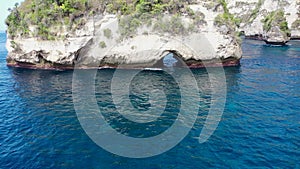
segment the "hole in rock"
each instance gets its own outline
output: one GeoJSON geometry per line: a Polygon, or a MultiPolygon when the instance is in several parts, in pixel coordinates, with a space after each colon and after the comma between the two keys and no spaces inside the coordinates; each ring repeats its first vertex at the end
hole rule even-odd
{"type": "Polygon", "coordinates": [[[153,66],[156,67],[161,68],[172,67],[181,67],[183,66],[183,62],[180,58],[180,56],[179,56],[175,53],[170,52],[170,53],[165,56],[153,66]]]}
{"type": "Polygon", "coordinates": [[[172,67],[176,66],[177,62],[178,62],[177,58],[174,58],[174,54],[172,53],[170,53],[163,58],[163,63],[164,67],[172,67]]]}

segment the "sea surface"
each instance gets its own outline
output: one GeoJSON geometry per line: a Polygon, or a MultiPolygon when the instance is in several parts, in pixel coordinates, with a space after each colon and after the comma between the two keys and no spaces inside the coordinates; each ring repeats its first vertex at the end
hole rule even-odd
{"type": "MultiPolygon", "coordinates": [[[[227,95],[224,112],[218,126],[211,137],[205,142],[200,144],[198,139],[206,119],[212,100],[211,83],[219,83],[215,81],[210,81],[206,69],[192,71],[200,90],[196,95],[200,97],[198,117],[193,127],[186,137],[172,149],[164,153],[153,157],[137,159],[122,157],[106,151],[97,145],[85,132],[81,126],[74,107],[72,89],[73,71],[57,71],[31,70],[7,67],[5,58],[7,54],[5,46],[6,35],[1,32],[0,37],[0,168],[72,168],[127,169],[131,168],[156,169],[160,168],[167,169],[225,168],[300,168],[300,41],[292,41],[286,47],[272,47],[258,41],[244,40],[243,45],[244,57],[241,62],[241,66],[234,68],[225,68],[227,95]]],[[[156,103],[150,102],[149,94],[152,90],[159,91],[167,97],[166,107],[161,118],[157,118],[157,122],[147,123],[146,127],[131,122],[120,116],[112,101],[110,86],[115,70],[99,70],[96,75],[95,90],[97,103],[107,121],[121,134],[138,138],[146,138],[161,134],[171,126],[177,117],[180,106],[181,92],[173,77],[162,71],[142,71],[133,79],[130,85],[130,101],[134,108],[140,112],[149,110],[152,104],[160,104],[160,100],[156,103]]],[[[124,76],[131,71],[126,69],[124,76]]]]}

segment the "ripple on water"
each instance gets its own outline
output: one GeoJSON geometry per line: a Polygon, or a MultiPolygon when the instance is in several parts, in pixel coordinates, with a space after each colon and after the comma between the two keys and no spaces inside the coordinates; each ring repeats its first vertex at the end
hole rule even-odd
{"type": "MultiPolygon", "coordinates": [[[[300,91],[300,43],[292,41],[290,46],[286,48],[277,48],[265,46],[260,42],[244,40],[243,47],[244,55],[249,57],[243,59],[241,68],[225,68],[228,92],[226,105],[221,122],[212,137],[206,143],[198,144],[198,138],[204,123],[211,100],[211,84],[205,70],[193,70],[200,90],[199,115],[195,125],[187,137],[178,145],[168,152],[158,156],[146,159],[131,159],[119,157],[109,153],[98,147],[84,132],[79,123],[72,102],[72,71],[58,72],[7,68],[5,64],[6,51],[5,46],[5,34],[0,34],[0,160],[0,168],[125,168],[237,168],[263,167],[268,168],[299,168],[298,161],[300,154],[300,122],[300,99],[299,95],[300,91]]],[[[166,114],[156,123],[149,123],[146,127],[130,123],[118,114],[112,101],[110,87],[113,70],[102,70],[98,72],[96,96],[99,106],[115,128],[121,133],[143,137],[159,134],[169,127],[177,116],[178,106],[180,98],[176,85],[170,77],[157,71],[153,72],[147,71],[140,74],[136,82],[132,84],[131,102],[141,110],[149,109],[149,92],[163,89],[170,97],[169,107],[166,114]],[[156,85],[148,85],[154,81],[156,85]]],[[[145,118],[153,116],[144,114],[145,118]]],[[[157,105],[160,100],[152,103],[157,105]]]]}

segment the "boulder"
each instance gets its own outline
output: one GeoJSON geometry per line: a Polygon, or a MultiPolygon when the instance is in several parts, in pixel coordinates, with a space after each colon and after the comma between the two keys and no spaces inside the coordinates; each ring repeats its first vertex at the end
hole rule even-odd
{"type": "Polygon", "coordinates": [[[264,38],[264,40],[267,44],[276,45],[284,45],[291,39],[285,34],[287,33],[282,32],[278,26],[274,26],[276,27],[272,27],[266,34],[264,38]]]}

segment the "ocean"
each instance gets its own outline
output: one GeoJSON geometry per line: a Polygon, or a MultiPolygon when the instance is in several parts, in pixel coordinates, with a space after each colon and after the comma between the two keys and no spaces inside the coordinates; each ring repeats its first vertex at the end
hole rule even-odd
{"type": "MultiPolygon", "coordinates": [[[[263,42],[250,40],[243,40],[243,50],[244,56],[239,67],[224,68],[226,83],[226,100],[223,113],[216,129],[205,143],[199,143],[199,136],[205,124],[213,99],[212,83],[219,83],[217,79],[211,81],[208,73],[205,69],[191,70],[192,74],[200,90],[186,98],[188,102],[194,102],[193,98],[199,97],[197,117],[190,131],[171,149],[159,154],[145,158],[131,158],[111,153],[97,144],[84,127],[74,104],[74,86],[74,71],[31,70],[18,68],[10,68],[6,66],[6,58],[7,52],[5,48],[6,34],[0,32],[0,168],[97,168],[106,169],[115,168],[126,169],[131,168],[156,169],[160,168],[169,169],[224,168],[300,168],[300,41],[291,41],[288,46],[280,47],[267,46],[263,42]]],[[[111,126],[120,134],[140,139],[160,135],[174,124],[179,115],[184,92],[175,79],[166,72],[146,70],[138,73],[131,82],[129,86],[129,100],[133,108],[139,112],[138,116],[127,111],[127,107],[118,109],[114,104],[114,99],[123,98],[121,89],[118,94],[111,91],[111,84],[116,70],[105,69],[96,71],[95,82],[95,99],[99,109],[111,126]],[[165,113],[153,115],[144,113],[151,109],[152,105],[165,106],[157,109],[165,113]],[[146,123],[134,123],[130,119],[143,120],[150,120],[146,123]],[[125,111],[125,115],[121,116],[117,110],[125,111]],[[155,91],[156,95],[148,94],[155,91]]],[[[122,77],[126,77],[131,70],[120,71],[122,77]]],[[[104,138],[110,140],[112,145],[119,140],[104,138]]],[[[156,150],[162,148],[153,146],[152,149],[156,150]]],[[[135,147],[137,151],[144,147],[135,147]]],[[[86,87],[84,80],[81,87],[86,87]]],[[[83,72],[89,75],[89,70],[83,72]]],[[[187,86],[190,82],[187,77],[187,86]]],[[[76,99],[85,99],[83,96],[76,99]]]]}

